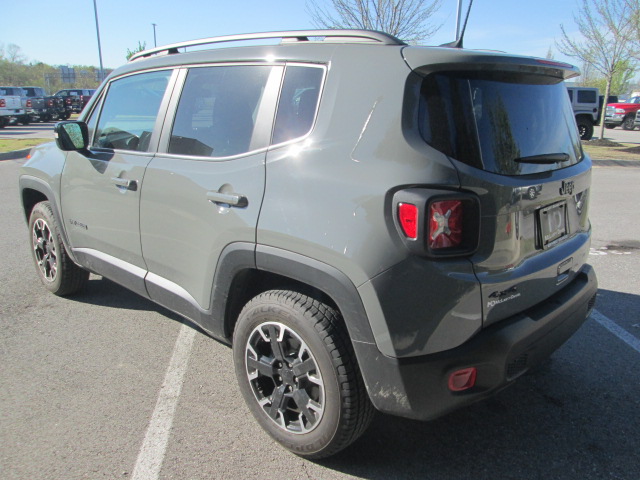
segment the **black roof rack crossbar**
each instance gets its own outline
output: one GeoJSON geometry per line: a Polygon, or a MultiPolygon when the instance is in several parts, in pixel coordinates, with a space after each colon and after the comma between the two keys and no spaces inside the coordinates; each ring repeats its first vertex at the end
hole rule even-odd
{"type": "Polygon", "coordinates": [[[310,30],[269,32],[233,35],[214,37],[177,43],[142,51],[133,55],[129,60],[130,61],[158,54],[165,52],[170,53],[177,53],[179,48],[184,48],[219,43],[270,39],[275,39],[279,38],[285,41],[309,41],[309,37],[339,38],[347,42],[351,41],[356,43],[365,42],[369,42],[384,45],[406,45],[403,41],[383,32],[370,30],[332,29],[324,29],[322,30],[310,30]]]}

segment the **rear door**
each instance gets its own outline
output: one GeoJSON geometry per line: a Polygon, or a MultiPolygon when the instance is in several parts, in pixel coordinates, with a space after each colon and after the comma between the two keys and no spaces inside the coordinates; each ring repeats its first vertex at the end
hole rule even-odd
{"type": "Polygon", "coordinates": [[[88,122],[92,137],[90,149],[86,152],[68,152],[61,180],[62,212],[75,257],[88,268],[110,278],[141,294],[146,295],[143,279],[146,269],[141,250],[139,226],[140,195],[145,170],[154,153],[162,121],[162,104],[168,102],[168,88],[172,73],[171,69],[131,75],[112,81],[103,97],[90,116],[88,122]]]}
{"type": "Polygon", "coordinates": [[[482,288],[484,324],[487,325],[515,314],[541,302],[568,284],[587,259],[590,237],[590,226],[587,215],[590,178],[590,163],[583,153],[566,89],[557,71],[547,74],[544,69],[510,68],[502,72],[495,66],[474,71],[443,71],[426,75],[422,85],[421,130],[426,142],[450,156],[458,172],[462,190],[475,193],[480,200],[481,219],[478,249],[470,258],[482,288]]]}
{"type": "Polygon", "coordinates": [[[143,255],[149,271],[146,284],[150,297],[159,303],[194,318],[210,307],[213,279],[219,256],[225,247],[234,242],[256,243],[255,230],[264,190],[265,178],[265,156],[271,132],[278,92],[284,67],[246,64],[195,67],[182,70],[180,82],[184,82],[182,89],[178,87],[169,107],[175,114],[166,120],[158,154],[147,167],[141,203],[141,239],[143,255]]]}

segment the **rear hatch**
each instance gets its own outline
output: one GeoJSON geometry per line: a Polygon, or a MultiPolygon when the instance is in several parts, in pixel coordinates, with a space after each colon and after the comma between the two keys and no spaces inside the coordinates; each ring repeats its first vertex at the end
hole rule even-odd
{"type": "Polygon", "coordinates": [[[587,259],[590,239],[588,204],[590,180],[590,161],[583,153],[573,113],[563,80],[578,74],[572,66],[541,60],[496,54],[439,49],[429,54],[418,48],[405,48],[404,55],[409,66],[423,78],[420,95],[419,121],[422,138],[432,147],[448,156],[457,170],[461,189],[476,194],[480,201],[479,243],[477,250],[469,257],[481,286],[484,326],[521,312],[545,300],[570,283],[587,259]]]}

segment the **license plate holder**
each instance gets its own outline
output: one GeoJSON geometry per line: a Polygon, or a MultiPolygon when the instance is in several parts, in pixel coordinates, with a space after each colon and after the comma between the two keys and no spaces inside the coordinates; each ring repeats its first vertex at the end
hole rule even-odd
{"type": "Polygon", "coordinates": [[[567,204],[565,200],[545,207],[538,210],[538,216],[539,236],[540,246],[544,249],[550,248],[567,236],[567,204]]]}

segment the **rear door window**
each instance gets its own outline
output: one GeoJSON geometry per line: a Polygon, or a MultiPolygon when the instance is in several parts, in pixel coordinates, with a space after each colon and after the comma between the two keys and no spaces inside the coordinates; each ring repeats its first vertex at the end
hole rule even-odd
{"type": "Polygon", "coordinates": [[[313,126],[318,105],[324,72],[324,68],[312,66],[287,66],[278,108],[272,143],[276,144],[299,138],[309,133],[313,126]]]}
{"type": "Polygon", "coordinates": [[[578,163],[582,158],[582,150],[566,86],[557,78],[540,75],[456,73],[431,74],[425,78],[422,85],[419,118],[421,133],[426,142],[448,156],[477,168],[496,173],[508,175],[522,175],[554,170],[578,163]]]}
{"type": "Polygon", "coordinates": [[[251,144],[259,108],[272,68],[268,66],[240,65],[242,66],[221,66],[192,68],[189,72],[179,102],[169,142],[168,153],[193,156],[224,157],[246,153],[252,148],[251,144]]]}
{"type": "Polygon", "coordinates": [[[596,91],[594,90],[578,90],[578,103],[595,103],[597,102],[597,98],[596,91]]]}

